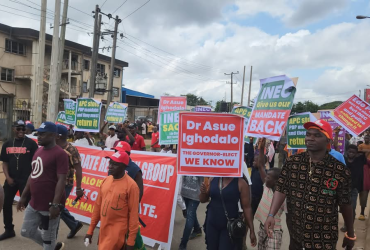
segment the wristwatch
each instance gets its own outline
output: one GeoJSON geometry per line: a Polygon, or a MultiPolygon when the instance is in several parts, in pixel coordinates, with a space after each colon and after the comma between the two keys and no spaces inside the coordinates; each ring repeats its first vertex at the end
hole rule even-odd
{"type": "Polygon", "coordinates": [[[61,208],[62,206],[62,204],[51,203],[50,201],[49,206],[52,207],[57,208],[61,208]]]}

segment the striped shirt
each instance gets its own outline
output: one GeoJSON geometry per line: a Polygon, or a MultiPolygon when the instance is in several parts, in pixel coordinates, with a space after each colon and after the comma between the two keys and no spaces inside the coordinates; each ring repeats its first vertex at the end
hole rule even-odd
{"type": "MultiPolygon", "coordinates": [[[[264,224],[268,216],[272,202],[273,197],[274,193],[272,189],[266,187],[266,184],[264,184],[264,189],[263,194],[256,213],[255,218],[263,224],[264,224]]],[[[286,207],[285,201],[277,213],[274,217],[275,221],[275,225],[274,230],[281,230],[281,216],[284,211],[285,211],[286,207]]]]}

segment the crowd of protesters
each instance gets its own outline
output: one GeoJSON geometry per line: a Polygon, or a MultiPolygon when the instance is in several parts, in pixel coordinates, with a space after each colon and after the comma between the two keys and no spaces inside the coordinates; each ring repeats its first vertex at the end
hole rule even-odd
{"type": "MultiPolygon", "coordinates": [[[[205,234],[205,240],[208,250],[225,249],[245,249],[246,237],[248,233],[252,247],[258,245],[258,249],[281,249],[283,235],[282,224],[286,222],[290,237],[290,249],[336,249],[338,237],[338,213],[342,214],[345,224],[340,230],[346,233],[342,245],[352,250],[356,238],[354,231],[355,212],[358,196],[360,200],[361,212],[358,219],[365,220],[364,212],[370,188],[369,174],[370,158],[370,137],[367,133],[355,138],[347,135],[344,156],[338,150],[338,135],[341,128],[332,129],[328,123],[322,120],[305,123],[307,151],[295,152],[286,149],[286,137],[283,136],[279,142],[268,141],[262,137],[254,143],[253,137],[245,146],[247,173],[241,178],[220,177],[216,178],[189,176],[182,176],[177,202],[183,212],[185,223],[179,250],[187,249],[188,241],[205,234]],[[197,209],[200,203],[208,203],[204,223],[198,220],[197,209]],[[279,153],[278,166],[274,166],[275,151],[279,153]],[[254,232],[254,223],[258,223],[259,232],[254,232]],[[286,221],[281,220],[285,213],[286,221]]],[[[117,125],[105,123],[98,134],[77,131],[46,121],[35,131],[34,125],[19,121],[13,124],[13,138],[4,143],[0,158],[6,179],[4,189],[0,188],[0,213],[3,206],[3,212],[5,231],[0,236],[0,241],[15,237],[12,215],[13,200],[18,190],[21,196],[16,210],[25,211],[21,235],[34,241],[45,249],[64,249],[64,242],[57,242],[58,230],[61,218],[70,229],[67,239],[73,238],[84,226],[71,215],[64,205],[75,183],[77,198],[84,196],[81,186],[82,175],[81,160],[78,150],[71,144],[98,147],[115,151],[110,160],[108,176],[102,183],[88,230],[84,239],[87,244],[91,244],[95,227],[100,221],[99,249],[146,249],[140,234],[139,203],[144,193],[141,169],[130,158],[131,150],[146,151],[145,138],[151,139],[150,152],[177,154],[177,145],[160,145],[157,125],[148,122],[136,123],[125,122],[117,125]],[[120,199],[127,199],[122,203],[116,204],[119,210],[110,209],[103,204],[116,202],[120,199]],[[38,146],[28,135],[37,135],[38,146]],[[107,134],[103,131],[108,125],[107,134]],[[127,194],[122,198],[121,193],[127,194]]]]}

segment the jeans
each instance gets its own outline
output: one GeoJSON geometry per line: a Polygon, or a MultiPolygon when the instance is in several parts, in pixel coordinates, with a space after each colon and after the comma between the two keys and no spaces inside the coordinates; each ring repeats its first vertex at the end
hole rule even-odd
{"type": "MultiPolygon", "coordinates": [[[[76,221],[74,217],[70,214],[68,210],[64,207],[61,212],[60,218],[61,216],[61,218],[69,228],[71,230],[72,230],[76,229],[78,225],[78,221],[76,221]]],[[[66,199],[67,198],[68,198],[72,190],[73,186],[65,186],[66,199]]]]}
{"type": "Polygon", "coordinates": [[[359,194],[357,189],[355,188],[354,187],[351,191],[351,199],[353,211],[353,218],[355,221],[356,213],[357,200],[358,194],[359,194]]]}
{"type": "Polygon", "coordinates": [[[34,241],[38,244],[43,247],[43,250],[54,250],[56,243],[56,233],[59,223],[59,216],[55,219],[49,221],[48,230],[40,229],[39,227],[42,223],[43,216],[49,216],[49,211],[37,211],[28,205],[25,211],[24,216],[24,220],[21,231],[21,235],[34,241]]]}
{"type": "Polygon", "coordinates": [[[198,201],[190,199],[183,197],[183,198],[185,202],[187,211],[187,215],[185,227],[183,233],[183,237],[182,237],[180,245],[186,247],[193,228],[197,232],[201,230],[201,228],[198,221],[196,212],[198,207],[200,203],[200,201],[198,201]]]}
{"type": "MultiPolygon", "coordinates": [[[[10,186],[5,180],[4,187],[4,199],[3,212],[3,216],[5,228],[5,230],[10,231],[14,230],[13,219],[13,209],[12,209],[14,198],[18,190],[19,190],[20,194],[21,195],[25,187],[26,183],[27,182],[21,183],[16,182],[14,186],[10,186]]],[[[28,199],[25,205],[26,207],[27,205],[29,200],[28,199]]]]}

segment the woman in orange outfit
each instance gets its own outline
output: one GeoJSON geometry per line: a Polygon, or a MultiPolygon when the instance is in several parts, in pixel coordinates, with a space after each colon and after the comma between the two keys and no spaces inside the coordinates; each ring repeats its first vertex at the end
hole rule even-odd
{"type": "Polygon", "coordinates": [[[97,199],[95,203],[94,210],[89,229],[85,237],[85,241],[88,238],[91,245],[94,230],[99,221],[101,222],[98,244],[98,250],[119,250],[124,249],[125,241],[127,237],[127,250],[134,250],[135,241],[139,226],[139,217],[138,213],[139,209],[139,189],[135,181],[125,174],[125,170],[129,162],[129,156],[124,152],[120,152],[118,151],[110,157],[109,171],[112,175],[107,177],[102,184],[97,199]]]}

